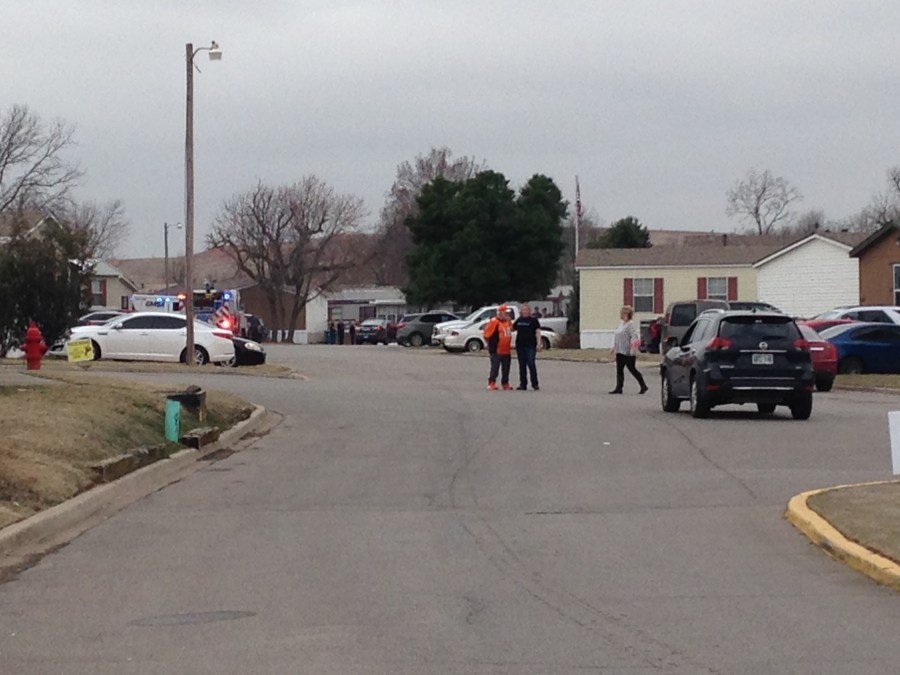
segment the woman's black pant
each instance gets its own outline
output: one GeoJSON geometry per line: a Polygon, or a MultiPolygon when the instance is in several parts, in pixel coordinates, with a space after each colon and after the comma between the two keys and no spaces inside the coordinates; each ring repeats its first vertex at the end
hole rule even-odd
{"type": "Polygon", "coordinates": [[[632,355],[631,356],[619,353],[616,353],[616,391],[622,391],[624,383],[624,372],[626,368],[634,377],[638,383],[641,389],[645,389],[646,385],[643,377],[636,367],[636,356],[632,355]]]}

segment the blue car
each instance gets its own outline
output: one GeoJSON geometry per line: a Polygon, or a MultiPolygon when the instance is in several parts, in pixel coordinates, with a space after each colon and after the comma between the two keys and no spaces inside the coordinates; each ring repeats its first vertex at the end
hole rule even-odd
{"type": "Polygon", "coordinates": [[[838,353],[838,372],[845,374],[872,373],[900,373],[900,325],[881,323],[871,323],[856,322],[832,327],[821,332],[821,337],[834,345],[838,353]]]}

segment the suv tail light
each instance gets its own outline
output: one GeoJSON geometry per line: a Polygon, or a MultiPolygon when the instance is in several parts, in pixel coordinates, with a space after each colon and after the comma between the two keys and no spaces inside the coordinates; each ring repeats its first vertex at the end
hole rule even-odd
{"type": "Polygon", "coordinates": [[[729,339],[717,336],[710,340],[707,345],[707,349],[712,350],[722,350],[729,349],[733,347],[733,341],[729,339]]]}
{"type": "Polygon", "coordinates": [[[799,338],[794,340],[792,344],[795,349],[800,350],[806,351],[810,351],[810,344],[805,338],[799,338]]]}

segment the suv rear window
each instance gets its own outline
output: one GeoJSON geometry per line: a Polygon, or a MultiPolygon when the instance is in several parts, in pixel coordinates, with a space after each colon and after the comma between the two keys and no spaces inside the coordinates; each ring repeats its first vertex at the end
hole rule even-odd
{"type": "Polygon", "coordinates": [[[798,328],[789,318],[744,316],[723,318],[719,328],[719,336],[732,340],[738,349],[757,349],[761,343],[766,343],[768,349],[784,349],[790,347],[795,340],[801,337],[798,328]]]}

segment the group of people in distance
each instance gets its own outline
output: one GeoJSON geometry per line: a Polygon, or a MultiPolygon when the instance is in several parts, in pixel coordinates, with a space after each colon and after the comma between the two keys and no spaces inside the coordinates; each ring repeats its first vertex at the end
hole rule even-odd
{"type": "MultiPolygon", "coordinates": [[[[519,390],[527,390],[529,375],[533,391],[539,391],[539,385],[536,364],[536,353],[542,346],[540,320],[532,314],[529,304],[523,304],[520,309],[520,316],[515,321],[511,320],[507,305],[500,305],[496,316],[490,320],[483,330],[490,358],[490,368],[487,387],[490,391],[499,389],[496,378],[500,377],[500,387],[505,390],[511,390],[510,378],[512,339],[515,332],[515,346],[519,369],[519,390]]],[[[644,394],[648,389],[643,377],[636,367],[636,356],[641,343],[639,330],[634,320],[634,309],[625,305],[620,312],[620,323],[614,334],[614,342],[611,351],[616,363],[616,386],[609,394],[623,394],[624,376],[626,368],[636,380],[640,388],[639,393],[644,394]]]]}
{"type": "Polygon", "coordinates": [[[519,318],[512,321],[506,304],[498,306],[497,315],[488,322],[483,331],[490,358],[490,371],[487,388],[491,390],[498,390],[497,379],[500,375],[500,386],[505,390],[512,390],[509,380],[511,364],[512,334],[516,334],[515,346],[519,368],[519,383],[518,390],[527,390],[528,376],[530,375],[532,390],[539,391],[539,385],[536,364],[536,353],[542,346],[540,320],[532,314],[530,306],[526,304],[521,305],[519,318]]]}
{"type": "Polygon", "coordinates": [[[342,320],[335,321],[330,319],[325,335],[326,344],[335,344],[342,345],[347,344],[356,345],[357,322],[349,319],[346,323],[342,320]]]}

